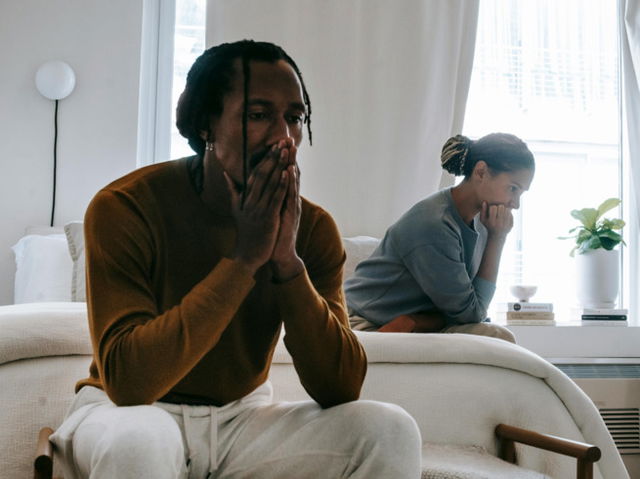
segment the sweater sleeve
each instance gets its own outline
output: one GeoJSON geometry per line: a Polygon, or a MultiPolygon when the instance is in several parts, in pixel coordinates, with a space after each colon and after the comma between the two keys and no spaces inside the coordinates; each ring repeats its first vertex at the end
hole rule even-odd
{"type": "Polygon", "coordinates": [[[140,213],[132,199],[121,193],[102,191],[92,201],[85,216],[85,230],[87,273],[87,296],[90,328],[95,360],[103,387],[111,399],[118,405],[150,404],[167,394],[200,360],[217,342],[254,284],[252,274],[235,261],[223,258],[203,280],[192,288],[177,305],[160,314],[152,292],[151,278],[158,252],[146,220],[140,213]]]}
{"type": "Polygon", "coordinates": [[[487,316],[487,310],[495,291],[495,284],[478,277],[470,278],[465,262],[461,258],[459,239],[452,233],[450,238],[442,238],[437,241],[422,245],[408,252],[403,258],[405,265],[425,293],[431,300],[436,308],[447,317],[449,324],[479,323],[485,320],[487,316]]]}
{"type": "Polygon", "coordinates": [[[324,408],[357,399],[366,373],[366,356],[363,348],[349,326],[342,286],[343,265],[346,257],[338,229],[330,216],[324,213],[314,225],[303,259],[306,269],[298,276],[277,286],[278,302],[285,329],[284,342],[293,359],[294,366],[305,389],[313,399],[324,408]]]}

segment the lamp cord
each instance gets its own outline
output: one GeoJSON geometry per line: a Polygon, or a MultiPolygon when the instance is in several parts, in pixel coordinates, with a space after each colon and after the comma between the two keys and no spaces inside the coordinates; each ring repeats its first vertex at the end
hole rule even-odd
{"type": "Polygon", "coordinates": [[[52,228],[54,224],[55,203],[56,199],[56,182],[57,160],[57,147],[58,127],[57,123],[58,111],[58,104],[59,100],[55,99],[54,125],[54,135],[53,158],[53,190],[52,205],[50,225],[52,228]]]}

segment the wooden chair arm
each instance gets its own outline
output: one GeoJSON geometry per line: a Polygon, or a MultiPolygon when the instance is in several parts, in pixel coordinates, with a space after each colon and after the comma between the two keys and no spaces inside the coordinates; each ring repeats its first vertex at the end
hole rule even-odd
{"type": "Polygon", "coordinates": [[[34,479],[51,479],[53,470],[53,456],[52,445],[49,440],[50,435],[53,434],[53,430],[49,427],[45,427],[40,430],[37,443],[36,456],[34,462],[34,479]]]}
{"type": "Polygon", "coordinates": [[[597,461],[601,458],[601,450],[596,446],[551,435],[536,432],[504,424],[499,424],[495,429],[495,434],[502,442],[502,446],[500,452],[500,457],[508,462],[515,463],[516,459],[515,450],[515,442],[516,442],[568,456],[573,457],[577,459],[577,479],[593,479],[593,463],[597,461]]]}

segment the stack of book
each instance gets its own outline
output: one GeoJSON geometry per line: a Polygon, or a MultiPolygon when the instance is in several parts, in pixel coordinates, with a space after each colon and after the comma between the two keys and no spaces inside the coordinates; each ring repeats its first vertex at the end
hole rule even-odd
{"type": "Polygon", "coordinates": [[[628,309],[608,309],[586,308],[576,310],[576,313],[583,326],[627,326],[628,324],[627,317],[628,309]]]}
{"type": "Polygon", "coordinates": [[[555,321],[552,303],[515,302],[503,303],[497,305],[497,319],[506,320],[506,325],[555,325],[555,321]]]}

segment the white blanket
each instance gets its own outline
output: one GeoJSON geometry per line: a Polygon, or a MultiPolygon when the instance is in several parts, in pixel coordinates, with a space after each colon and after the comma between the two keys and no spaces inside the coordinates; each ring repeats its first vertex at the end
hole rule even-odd
{"type": "Polygon", "coordinates": [[[92,354],[91,344],[89,340],[86,303],[80,302],[43,302],[11,305],[0,307],[0,364],[27,358],[83,354],[92,354]]]}

